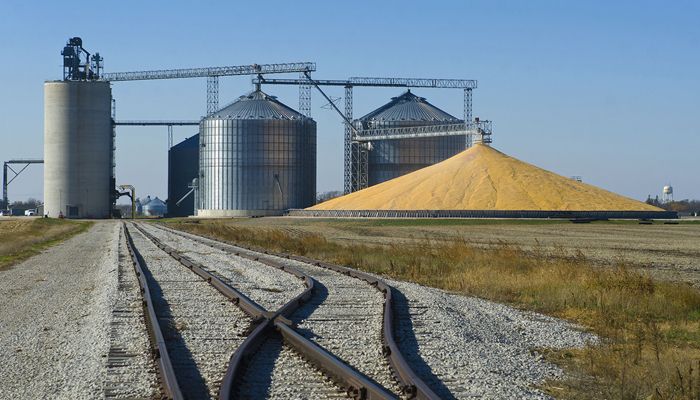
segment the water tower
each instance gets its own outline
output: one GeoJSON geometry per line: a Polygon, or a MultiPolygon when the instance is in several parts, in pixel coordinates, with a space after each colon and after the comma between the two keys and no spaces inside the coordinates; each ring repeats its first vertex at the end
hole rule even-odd
{"type": "Polygon", "coordinates": [[[665,203],[672,202],[673,200],[673,189],[671,185],[667,185],[663,187],[662,196],[662,202],[665,203]]]}

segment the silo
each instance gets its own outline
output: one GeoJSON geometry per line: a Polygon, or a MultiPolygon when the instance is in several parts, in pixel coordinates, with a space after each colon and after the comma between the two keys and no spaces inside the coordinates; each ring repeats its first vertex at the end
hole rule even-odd
{"type": "MultiPolygon", "coordinates": [[[[379,140],[371,142],[371,149],[368,153],[368,185],[371,186],[406,174],[437,163],[457,154],[465,149],[466,137],[462,135],[426,138],[413,138],[390,140],[379,140]]],[[[428,103],[425,98],[416,96],[408,90],[400,96],[392,98],[390,102],[371,112],[355,121],[356,126],[362,126],[363,129],[375,128],[411,127],[418,126],[456,124],[465,122],[428,103]]]]}
{"type": "Polygon", "coordinates": [[[111,116],[111,88],[109,82],[97,81],[47,81],[44,86],[44,189],[45,213],[52,217],[64,216],[71,218],[109,218],[112,204],[112,194],[114,187],[112,172],[113,152],[113,130],[111,116]]]}
{"type": "Polygon", "coordinates": [[[143,204],[142,209],[143,215],[148,216],[152,216],[163,217],[167,212],[167,207],[166,203],[161,200],[157,197],[152,199],[151,200],[149,196],[149,201],[143,204]]]}
{"type": "Polygon", "coordinates": [[[306,117],[258,89],[249,94],[242,96],[235,102],[202,120],[200,127],[200,161],[198,203],[198,216],[253,216],[280,215],[288,208],[303,208],[314,204],[316,185],[316,124],[314,120],[306,117]]]}

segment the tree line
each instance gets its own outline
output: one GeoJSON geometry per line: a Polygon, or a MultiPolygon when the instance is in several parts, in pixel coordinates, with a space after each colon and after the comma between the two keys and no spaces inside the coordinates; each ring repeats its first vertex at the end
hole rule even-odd
{"type": "Polygon", "coordinates": [[[664,209],[668,211],[699,213],[700,211],[700,200],[694,200],[686,199],[677,201],[673,201],[664,203],[660,201],[658,195],[653,199],[650,195],[645,202],[648,204],[653,205],[664,209]]]}

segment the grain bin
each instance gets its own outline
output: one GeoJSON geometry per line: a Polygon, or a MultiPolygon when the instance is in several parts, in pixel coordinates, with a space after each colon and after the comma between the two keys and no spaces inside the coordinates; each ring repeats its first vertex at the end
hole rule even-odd
{"type": "MultiPolygon", "coordinates": [[[[466,137],[462,135],[439,137],[398,139],[394,140],[379,140],[371,142],[371,149],[368,154],[368,185],[371,186],[406,174],[439,162],[457,154],[465,149],[466,137]]],[[[463,121],[430,104],[426,99],[415,95],[409,90],[400,96],[392,98],[390,102],[354,121],[355,125],[364,129],[369,129],[454,124],[463,123],[463,121]]]]}
{"type": "Polygon", "coordinates": [[[151,199],[149,195],[142,204],[142,211],[143,215],[148,216],[152,216],[163,217],[167,212],[167,204],[157,197],[151,199]]]}
{"type": "Polygon", "coordinates": [[[242,96],[235,102],[202,120],[200,127],[200,144],[198,208],[198,216],[209,217],[279,215],[288,208],[302,208],[314,204],[316,185],[316,123],[257,88],[249,94],[242,96]]]}
{"type": "Polygon", "coordinates": [[[71,218],[109,218],[112,205],[112,196],[114,187],[112,166],[113,160],[113,133],[111,115],[111,88],[109,82],[99,81],[49,81],[44,86],[44,185],[45,213],[52,217],[64,216],[71,218]]]}

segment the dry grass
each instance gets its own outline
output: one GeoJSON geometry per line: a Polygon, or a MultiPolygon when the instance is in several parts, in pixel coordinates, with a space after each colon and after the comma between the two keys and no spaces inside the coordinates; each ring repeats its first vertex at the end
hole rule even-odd
{"type": "Polygon", "coordinates": [[[585,224],[573,224],[567,221],[538,220],[440,219],[336,219],[273,217],[269,218],[233,219],[225,223],[246,227],[277,228],[295,235],[300,232],[317,233],[334,242],[353,244],[361,243],[389,245],[399,243],[410,243],[423,238],[454,240],[468,237],[471,244],[488,249],[495,242],[502,240],[525,249],[537,248],[555,252],[565,249],[570,256],[580,252],[597,265],[613,266],[620,260],[644,271],[661,280],[690,282],[700,289],[700,248],[697,244],[697,239],[700,235],[700,222],[681,221],[680,225],[666,225],[657,221],[652,225],[641,225],[636,221],[614,221],[585,224]]]}
{"type": "Polygon", "coordinates": [[[87,229],[92,224],[88,222],[79,222],[64,220],[36,218],[19,218],[0,221],[0,270],[6,269],[19,262],[32,256],[45,249],[87,229]]]}
{"type": "Polygon", "coordinates": [[[228,241],[308,256],[396,278],[507,303],[518,307],[568,319],[588,327],[603,338],[598,345],[578,350],[546,352],[548,357],[566,368],[571,373],[565,381],[549,382],[543,388],[559,398],[680,399],[697,399],[700,393],[700,292],[686,284],[659,282],[622,264],[602,270],[582,254],[552,254],[551,250],[524,249],[504,242],[487,249],[475,246],[465,240],[446,240],[434,241],[426,238],[407,243],[384,246],[332,242],[317,234],[235,226],[222,222],[198,222],[172,223],[175,228],[228,241]]]}

